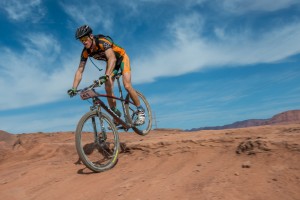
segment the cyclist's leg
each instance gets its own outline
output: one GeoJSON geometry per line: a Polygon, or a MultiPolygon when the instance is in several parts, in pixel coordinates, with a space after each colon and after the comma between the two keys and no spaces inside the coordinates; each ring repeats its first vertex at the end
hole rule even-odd
{"type": "Polygon", "coordinates": [[[121,64],[121,68],[123,77],[123,83],[124,87],[127,91],[132,99],[134,103],[137,107],[140,106],[140,102],[137,94],[133,87],[132,88],[131,77],[130,62],[129,58],[126,53],[123,58],[123,60],[121,64]]]}
{"type": "Polygon", "coordinates": [[[130,64],[129,59],[127,55],[125,55],[121,66],[123,78],[123,82],[124,86],[134,103],[137,108],[137,118],[134,122],[135,125],[140,125],[144,124],[145,120],[145,114],[144,109],[141,105],[138,94],[137,94],[136,90],[132,87],[131,80],[130,64]]]}
{"type": "MultiPolygon", "coordinates": [[[[114,95],[113,91],[114,83],[114,78],[108,78],[110,79],[106,81],[105,85],[105,89],[108,96],[115,96],[114,95]]],[[[112,98],[110,98],[108,97],[107,100],[110,107],[111,108],[115,108],[116,106],[116,100],[112,98]]]]}

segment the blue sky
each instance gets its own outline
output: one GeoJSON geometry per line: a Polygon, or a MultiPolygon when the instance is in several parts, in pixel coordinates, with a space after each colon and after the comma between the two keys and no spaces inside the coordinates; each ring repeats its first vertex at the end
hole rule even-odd
{"type": "MultiPolygon", "coordinates": [[[[145,94],[151,105],[156,117],[158,128],[177,128],[188,129],[206,126],[217,126],[251,118],[264,119],[283,111],[300,108],[300,0],[184,0],[126,0],[104,1],[88,0],[84,1],[74,0],[0,0],[0,7],[0,52],[0,87],[1,91],[0,106],[0,130],[15,133],[70,131],[74,130],[79,119],[89,108],[89,103],[78,98],[69,98],[65,92],[72,86],[74,74],[78,66],[82,45],[73,38],[77,27],[83,24],[89,24],[95,32],[111,36],[115,42],[125,48],[131,60],[132,80],[135,88],[145,94]]],[[[101,75],[89,61],[81,84],[82,88],[101,75]]],[[[94,61],[101,68],[105,68],[105,63],[94,61]]]]}

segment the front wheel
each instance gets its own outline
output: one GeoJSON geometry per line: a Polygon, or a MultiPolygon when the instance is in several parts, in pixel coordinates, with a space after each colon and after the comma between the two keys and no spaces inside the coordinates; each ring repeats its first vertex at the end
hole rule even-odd
{"type": "Polygon", "coordinates": [[[143,136],[148,134],[152,127],[152,114],[151,110],[150,105],[146,99],[143,94],[138,91],[136,91],[137,94],[142,107],[144,108],[145,112],[145,123],[141,125],[134,125],[134,123],[137,117],[136,106],[131,102],[133,102],[129,94],[127,94],[126,98],[126,102],[125,107],[126,115],[128,119],[133,126],[132,129],[138,134],[143,136]]]}
{"type": "Polygon", "coordinates": [[[105,113],[98,114],[98,111],[92,111],[85,114],[80,120],[77,126],[75,137],[76,146],[77,152],[81,160],[85,165],[86,167],[95,172],[101,172],[107,170],[111,168],[116,164],[118,156],[119,150],[119,139],[117,130],[114,124],[110,118],[105,113]]]}

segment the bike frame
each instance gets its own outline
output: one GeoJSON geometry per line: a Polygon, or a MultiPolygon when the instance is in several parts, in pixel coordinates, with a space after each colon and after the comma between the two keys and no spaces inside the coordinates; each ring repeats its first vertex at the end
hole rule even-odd
{"type": "Polygon", "coordinates": [[[93,102],[93,106],[89,107],[91,111],[96,110],[99,112],[98,115],[100,117],[102,111],[101,110],[102,107],[108,114],[112,116],[114,120],[115,120],[123,127],[125,131],[128,131],[131,127],[132,129],[132,123],[131,125],[130,121],[125,113],[125,104],[133,104],[134,106],[134,103],[128,100],[125,100],[123,96],[123,93],[119,78],[120,78],[121,74],[117,74],[115,78],[116,78],[118,85],[118,86],[120,97],[110,96],[110,95],[95,93],[99,96],[92,98],[93,102]],[[123,112],[125,119],[125,121],[124,121],[118,116],[98,97],[103,97],[115,99],[121,101],[122,105],[123,112]]]}

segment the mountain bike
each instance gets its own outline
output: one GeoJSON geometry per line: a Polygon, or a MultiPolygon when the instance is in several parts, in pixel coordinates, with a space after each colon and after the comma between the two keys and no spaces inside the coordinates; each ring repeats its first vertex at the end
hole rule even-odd
{"type": "Polygon", "coordinates": [[[143,136],[148,134],[152,126],[152,114],[150,106],[148,102],[142,93],[136,91],[140,101],[145,111],[145,123],[141,125],[135,125],[134,123],[138,115],[136,108],[129,94],[128,93],[124,99],[122,88],[120,82],[121,73],[119,73],[114,77],[117,80],[120,97],[111,96],[104,94],[100,94],[94,90],[95,88],[100,86],[98,81],[96,81],[91,85],[83,89],[77,90],[77,92],[80,96],[82,100],[92,100],[92,106],[90,106],[90,111],[82,116],[78,123],[75,134],[76,150],[81,160],[85,165],[86,167],[95,172],[101,172],[113,168],[117,161],[119,152],[119,139],[118,130],[121,129],[127,132],[131,128],[138,134],[143,136]],[[112,98],[122,103],[123,118],[120,117],[113,112],[101,99],[101,97],[112,98]],[[117,123],[119,127],[115,127],[117,123]]]}

